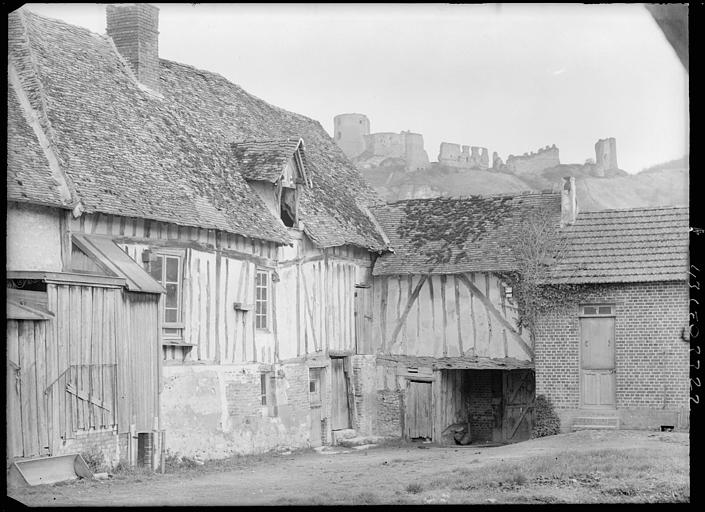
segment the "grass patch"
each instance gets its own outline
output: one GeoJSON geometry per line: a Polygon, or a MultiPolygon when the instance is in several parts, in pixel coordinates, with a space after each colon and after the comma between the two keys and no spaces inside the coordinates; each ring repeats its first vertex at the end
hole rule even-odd
{"type": "Polygon", "coordinates": [[[477,468],[457,468],[431,481],[429,487],[433,489],[448,489],[456,491],[473,491],[490,490],[506,492],[529,487],[535,490],[564,487],[596,494],[618,501],[687,501],[689,497],[689,471],[687,455],[665,453],[660,457],[654,457],[654,453],[645,453],[640,449],[617,450],[598,449],[585,452],[562,452],[555,456],[540,456],[518,461],[496,461],[477,468]]]}
{"type": "Polygon", "coordinates": [[[422,492],[423,491],[423,487],[421,484],[417,483],[411,483],[407,485],[405,489],[407,493],[414,494],[418,494],[422,492]]]}
{"type": "Polygon", "coordinates": [[[262,453],[241,455],[235,455],[220,459],[212,459],[203,461],[176,453],[167,452],[165,459],[165,468],[167,473],[183,473],[192,472],[199,473],[203,472],[224,471],[246,467],[251,467],[264,462],[273,460],[282,457],[291,457],[313,452],[312,448],[304,448],[300,449],[295,449],[284,452],[271,451],[262,453]]]}
{"type": "Polygon", "coordinates": [[[374,493],[368,492],[363,492],[354,496],[351,505],[370,505],[379,503],[379,498],[374,493]]]}

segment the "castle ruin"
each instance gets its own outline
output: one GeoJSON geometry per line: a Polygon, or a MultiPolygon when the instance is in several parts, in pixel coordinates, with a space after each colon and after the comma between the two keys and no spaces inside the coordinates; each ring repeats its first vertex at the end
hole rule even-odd
{"type": "MultiPolygon", "coordinates": [[[[424,147],[423,135],[407,131],[399,133],[389,132],[370,133],[370,122],[366,115],[357,113],[347,113],[334,116],[334,139],[343,152],[361,168],[372,168],[394,166],[403,166],[406,171],[426,170],[431,164],[424,147]]],[[[495,151],[490,162],[488,148],[441,142],[438,158],[439,165],[457,169],[493,171],[513,174],[518,176],[538,173],[544,170],[560,165],[559,150],[555,144],[541,148],[534,152],[507,156],[506,165],[495,151]]],[[[583,164],[586,174],[598,177],[604,177],[606,171],[618,169],[615,138],[599,139],[595,145],[595,160],[589,159],[583,164]]]]}
{"type": "Polygon", "coordinates": [[[429,159],[424,147],[424,143],[422,134],[405,131],[398,133],[388,132],[370,133],[370,125],[369,120],[364,114],[348,113],[335,116],[334,121],[334,139],[344,153],[353,160],[366,161],[370,164],[384,166],[385,162],[394,164],[401,163],[409,170],[413,171],[429,168],[429,159]]]}
{"type": "Polygon", "coordinates": [[[466,169],[476,169],[487,170],[489,167],[489,158],[487,148],[482,148],[475,146],[462,145],[462,150],[458,144],[442,142],[440,146],[440,151],[438,157],[438,163],[445,166],[466,169]]]}
{"type": "Polygon", "coordinates": [[[533,173],[552,167],[560,165],[559,154],[559,149],[554,145],[542,148],[535,152],[525,153],[521,156],[509,155],[506,162],[506,172],[518,175],[533,173]]]}
{"type": "Polygon", "coordinates": [[[604,177],[606,171],[616,169],[618,169],[616,150],[616,138],[608,138],[606,139],[599,139],[595,145],[595,156],[596,154],[594,172],[596,176],[604,177]]]}

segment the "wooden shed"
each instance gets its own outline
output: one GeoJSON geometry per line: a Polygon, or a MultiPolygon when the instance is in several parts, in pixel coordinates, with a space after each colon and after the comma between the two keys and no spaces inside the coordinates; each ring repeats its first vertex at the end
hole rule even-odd
{"type": "Polygon", "coordinates": [[[104,431],[128,432],[132,423],[138,431],[151,431],[158,415],[160,328],[158,309],[162,288],[116,246],[84,237],[82,244],[85,261],[75,257],[74,261],[86,268],[71,272],[7,271],[7,458],[61,454],[67,440],[104,431]],[[100,267],[91,271],[84,270],[91,265],[100,267]]]}

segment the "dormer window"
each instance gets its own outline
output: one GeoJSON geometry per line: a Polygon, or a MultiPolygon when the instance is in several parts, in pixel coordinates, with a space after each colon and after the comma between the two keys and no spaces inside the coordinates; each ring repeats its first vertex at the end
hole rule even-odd
{"type": "Polygon", "coordinates": [[[294,188],[283,187],[282,190],[280,204],[280,217],[285,226],[290,227],[295,227],[297,223],[296,220],[296,189],[294,188]]]}
{"type": "Polygon", "coordinates": [[[285,226],[291,228],[298,228],[299,224],[298,213],[298,199],[302,187],[310,186],[305,167],[304,144],[302,139],[288,139],[276,141],[258,141],[234,143],[232,147],[234,159],[238,166],[238,170],[265,203],[271,213],[278,217],[285,226]]]}

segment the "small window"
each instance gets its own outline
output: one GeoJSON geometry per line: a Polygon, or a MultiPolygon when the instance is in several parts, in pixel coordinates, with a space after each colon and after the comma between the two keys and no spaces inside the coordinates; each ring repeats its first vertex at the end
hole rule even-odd
{"type": "Polygon", "coordinates": [[[614,305],[584,305],[581,309],[581,314],[587,316],[614,316],[614,305]]]}
{"type": "Polygon", "coordinates": [[[269,292],[269,271],[258,270],[256,274],[255,305],[255,325],[257,329],[268,329],[268,318],[269,292]]]}
{"type": "Polygon", "coordinates": [[[267,392],[268,388],[267,383],[268,377],[267,373],[263,373],[260,375],[261,391],[261,405],[266,406],[267,404],[267,392]]]}
{"type": "Polygon", "coordinates": [[[321,368],[309,368],[309,398],[311,406],[319,406],[321,403],[321,368]]]}
{"type": "Polygon", "coordinates": [[[262,415],[272,417],[277,416],[277,412],[275,390],[275,377],[273,372],[262,372],[260,375],[261,403],[262,407],[262,415]]]}
{"type": "Polygon", "coordinates": [[[166,289],[166,294],[163,299],[162,316],[164,336],[168,338],[180,338],[182,333],[181,316],[181,291],[182,259],[180,256],[167,254],[154,254],[150,259],[149,264],[149,274],[166,289]]]}

